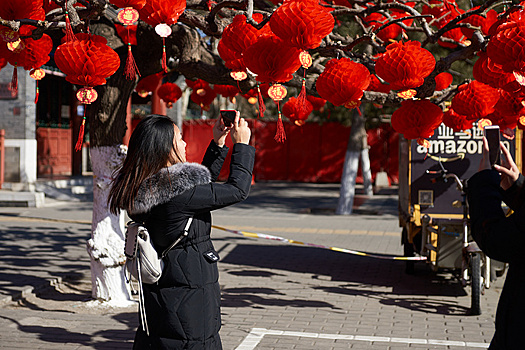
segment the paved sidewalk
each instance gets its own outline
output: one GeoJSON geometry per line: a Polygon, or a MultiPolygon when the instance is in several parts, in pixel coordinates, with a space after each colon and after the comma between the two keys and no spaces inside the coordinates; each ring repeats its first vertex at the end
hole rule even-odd
{"type": "MultiPolygon", "coordinates": [[[[357,256],[324,249],[244,237],[214,228],[214,242],[221,257],[219,265],[223,302],[223,327],[221,333],[224,349],[254,350],[267,349],[460,349],[487,347],[493,333],[494,313],[503,281],[501,277],[482,297],[482,316],[468,316],[470,296],[453,275],[447,271],[432,272],[425,263],[417,263],[415,275],[404,274],[404,262],[357,256]]],[[[0,349],[130,349],[138,320],[136,306],[113,309],[90,302],[89,260],[84,244],[90,236],[91,202],[70,203],[50,201],[45,208],[0,208],[0,325],[4,330],[0,335],[0,349]],[[16,302],[10,301],[21,296],[25,297],[16,302]]],[[[232,229],[274,235],[299,241],[386,255],[402,255],[395,189],[385,189],[371,197],[357,195],[353,214],[349,216],[332,215],[337,203],[339,186],[327,184],[256,183],[247,201],[213,213],[214,224],[232,229]]]]}

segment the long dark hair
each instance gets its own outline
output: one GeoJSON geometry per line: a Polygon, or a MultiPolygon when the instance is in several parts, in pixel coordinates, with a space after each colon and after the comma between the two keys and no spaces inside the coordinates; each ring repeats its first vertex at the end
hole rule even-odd
{"type": "MultiPolygon", "coordinates": [[[[174,137],[174,123],[170,118],[160,115],[150,115],[138,123],[130,138],[127,155],[121,168],[115,172],[109,194],[108,201],[109,208],[111,213],[117,214],[121,208],[130,212],[133,208],[134,200],[140,186],[144,180],[156,173],[166,166],[172,154],[174,137]]],[[[177,151],[175,148],[175,154],[180,159],[177,151]]]]}

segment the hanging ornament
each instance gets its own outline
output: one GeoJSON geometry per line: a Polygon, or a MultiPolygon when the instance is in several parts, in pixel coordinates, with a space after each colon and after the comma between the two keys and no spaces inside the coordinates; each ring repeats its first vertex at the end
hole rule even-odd
{"type": "MultiPolygon", "coordinates": [[[[76,96],[80,103],[87,105],[90,104],[96,100],[99,94],[91,87],[85,87],[78,90],[76,96]]],[[[85,130],[86,115],[86,111],[87,107],[85,105],[84,110],[84,113],[81,125],[79,131],[77,142],[75,146],[75,151],[79,152],[82,148],[85,130]]]]}
{"type": "Polygon", "coordinates": [[[10,42],[14,42],[19,40],[20,36],[19,37],[19,32],[14,31],[7,27],[2,27],[4,26],[0,27],[0,38],[4,41],[8,43],[10,42]]]}
{"type": "Polygon", "coordinates": [[[167,73],[168,71],[166,57],[166,51],[165,38],[169,36],[172,32],[171,27],[164,23],[160,23],[162,24],[158,24],[155,28],[156,33],[160,36],[162,37],[163,43],[162,65],[163,70],[167,73]]]}
{"type": "Polygon", "coordinates": [[[478,120],[478,125],[477,125],[479,129],[483,130],[486,126],[488,126],[492,125],[492,121],[489,119],[485,118],[478,120]]]}
{"type": "Polygon", "coordinates": [[[299,103],[298,98],[292,97],[282,106],[282,113],[289,119],[294,122],[297,126],[301,126],[305,124],[305,122],[308,117],[312,112],[314,108],[308,100],[305,102],[306,106],[305,110],[299,103]]]}
{"type": "Polygon", "coordinates": [[[231,72],[230,75],[234,80],[239,81],[245,80],[247,77],[247,73],[243,71],[238,71],[236,72],[231,72]]]}
{"type": "Polygon", "coordinates": [[[144,77],[140,80],[135,88],[135,90],[140,97],[144,98],[155,91],[156,91],[159,86],[159,84],[164,75],[163,70],[161,72],[144,77]]]}
{"type": "Polygon", "coordinates": [[[163,84],[158,88],[157,93],[160,98],[166,103],[167,107],[168,108],[172,108],[174,102],[175,103],[182,95],[182,91],[178,85],[177,84],[168,82],[163,84]]]}
{"type": "Polygon", "coordinates": [[[453,80],[453,78],[451,74],[447,72],[443,72],[438,74],[435,78],[436,86],[435,91],[440,91],[445,89],[449,87],[453,80]]]}
{"type": "Polygon", "coordinates": [[[67,4],[67,0],[65,0],[64,3],[64,8],[66,27],[65,31],[66,35],[66,42],[68,42],[76,40],[75,34],[74,34],[70,20],[69,15],[67,8],[68,8],[67,4]]]}
{"type": "Polygon", "coordinates": [[[494,112],[494,108],[500,97],[500,91],[490,86],[477,81],[472,81],[471,83],[462,85],[458,87],[458,92],[452,100],[452,108],[459,114],[467,116],[468,119],[477,119],[482,118],[494,112]]]}
{"type": "Polygon", "coordinates": [[[117,16],[118,20],[125,25],[128,32],[127,38],[128,38],[127,44],[128,48],[127,58],[126,60],[124,72],[125,77],[129,80],[135,80],[137,73],[140,78],[140,73],[137,66],[133,56],[132,51],[131,44],[129,40],[129,26],[133,25],[139,18],[139,12],[132,7],[127,7],[120,10],[117,16]]]}
{"type": "Polygon", "coordinates": [[[35,69],[33,69],[30,73],[30,77],[34,79],[36,82],[36,92],[35,99],[34,103],[36,104],[38,102],[39,94],[39,81],[45,77],[45,73],[43,69],[39,68],[35,69]]]}
{"type": "Polygon", "coordinates": [[[286,138],[284,127],[282,120],[282,117],[279,103],[286,96],[287,92],[286,88],[280,84],[273,84],[268,90],[268,94],[271,99],[277,104],[278,116],[277,127],[276,134],[274,138],[277,142],[285,142],[286,138]]]}
{"type": "Polygon", "coordinates": [[[463,115],[457,114],[451,107],[443,114],[443,122],[446,126],[452,128],[455,132],[459,132],[470,129],[473,125],[474,120],[469,120],[463,115]]]}
{"type": "Polygon", "coordinates": [[[17,54],[21,52],[25,49],[25,43],[19,38],[18,40],[9,42],[8,41],[7,46],[8,50],[16,54],[17,54]]]}

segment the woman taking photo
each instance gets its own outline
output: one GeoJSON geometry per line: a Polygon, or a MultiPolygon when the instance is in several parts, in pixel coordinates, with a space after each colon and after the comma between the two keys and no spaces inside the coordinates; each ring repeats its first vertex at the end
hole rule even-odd
{"type": "Polygon", "coordinates": [[[186,162],[185,149],[186,145],[177,126],[166,116],[150,115],[139,123],[131,136],[127,155],[122,167],[118,170],[110,191],[108,202],[113,214],[125,209],[134,221],[143,223],[150,235],[157,252],[161,253],[173,243],[183,232],[188,220],[192,219],[188,235],[166,254],[161,279],[155,284],[143,284],[148,334],[144,331],[142,325],[137,329],[133,349],[222,349],[219,331],[221,326],[220,297],[217,262],[219,258],[210,238],[211,228],[211,211],[239,202],[247,198],[251,184],[255,150],[249,143],[251,132],[246,121],[237,114],[232,127],[226,127],[219,117],[213,128],[213,138],[204,156],[202,164],[186,162]],[[219,174],[228,151],[225,141],[229,132],[234,143],[228,180],[223,184],[214,183],[219,174]]]}

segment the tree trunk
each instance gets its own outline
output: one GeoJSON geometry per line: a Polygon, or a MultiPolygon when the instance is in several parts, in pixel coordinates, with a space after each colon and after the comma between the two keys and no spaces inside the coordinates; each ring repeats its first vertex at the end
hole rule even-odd
{"type": "Polygon", "coordinates": [[[354,111],[352,115],[352,124],[349,138],[341,180],[340,195],[336,211],[336,215],[348,215],[352,214],[352,210],[355,193],[355,187],[359,164],[360,154],[362,159],[362,169],[364,181],[365,193],[370,195],[372,192],[370,166],[366,136],[365,121],[363,117],[354,111]]]}

